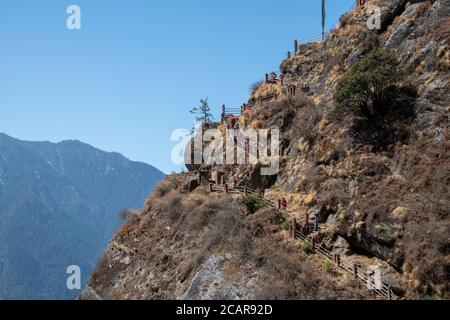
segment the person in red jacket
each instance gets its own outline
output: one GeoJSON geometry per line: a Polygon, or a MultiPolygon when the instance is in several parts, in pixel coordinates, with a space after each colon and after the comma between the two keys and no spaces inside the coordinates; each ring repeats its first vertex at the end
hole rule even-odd
{"type": "Polygon", "coordinates": [[[285,209],[283,210],[287,209],[288,204],[286,198],[283,196],[282,196],[279,201],[280,201],[280,209],[285,209]]]}

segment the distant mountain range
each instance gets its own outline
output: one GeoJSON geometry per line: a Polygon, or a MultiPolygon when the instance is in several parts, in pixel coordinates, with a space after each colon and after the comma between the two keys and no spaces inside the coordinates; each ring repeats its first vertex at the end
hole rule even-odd
{"type": "Polygon", "coordinates": [[[122,209],[139,208],[155,184],[164,177],[163,173],[150,165],[131,161],[119,154],[103,152],[79,141],[66,141],[58,143],[21,141],[0,133],[0,299],[72,299],[80,292],[68,290],[66,286],[68,276],[66,272],[68,265],[77,265],[81,268],[83,285],[85,283],[115,230],[119,227],[120,221],[119,213],[122,209]]]}

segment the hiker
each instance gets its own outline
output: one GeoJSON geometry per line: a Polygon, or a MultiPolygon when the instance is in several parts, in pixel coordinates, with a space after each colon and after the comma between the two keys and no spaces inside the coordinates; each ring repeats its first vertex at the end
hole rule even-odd
{"type": "Polygon", "coordinates": [[[318,212],[314,214],[314,232],[318,232],[319,230],[319,214],[318,212]]]}
{"type": "Polygon", "coordinates": [[[285,211],[287,208],[287,204],[288,206],[286,198],[283,196],[282,196],[279,201],[280,201],[280,209],[284,209],[285,211]]]}
{"type": "Polygon", "coordinates": [[[235,116],[231,116],[229,119],[230,124],[231,128],[234,128],[236,123],[237,119],[235,116]]]}
{"type": "Polygon", "coordinates": [[[306,236],[309,234],[309,227],[306,225],[301,228],[301,233],[306,236]]]}

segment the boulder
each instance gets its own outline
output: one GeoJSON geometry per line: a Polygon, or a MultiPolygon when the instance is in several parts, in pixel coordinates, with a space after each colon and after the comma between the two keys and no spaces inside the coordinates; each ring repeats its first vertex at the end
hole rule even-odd
{"type": "Polygon", "coordinates": [[[332,252],[333,254],[344,255],[348,255],[351,253],[350,246],[350,245],[343,237],[339,236],[338,236],[336,240],[333,244],[333,248],[332,252]]]}

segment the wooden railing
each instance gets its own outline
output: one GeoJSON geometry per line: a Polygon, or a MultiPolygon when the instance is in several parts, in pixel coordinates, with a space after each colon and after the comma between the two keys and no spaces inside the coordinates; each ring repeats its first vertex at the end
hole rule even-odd
{"type": "MultiPolygon", "coordinates": [[[[345,272],[353,276],[354,279],[366,285],[372,280],[367,274],[367,270],[350,261],[344,256],[333,253],[322,245],[317,243],[311,234],[305,234],[299,229],[297,224],[295,222],[291,224],[291,235],[294,239],[309,243],[312,251],[321,255],[332,262],[345,272]]],[[[222,185],[218,185],[210,182],[206,178],[202,177],[201,186],[208,192],[223,192],[227,194],[258,195],[267,206],[277,209],[280,209],[279,202],[267,198],[264,193],[247,187],[240,187],[230,186],[226,184],[222,185]]],[[[391,287],[383,282],[381,287],[371,289],[371,292],[386,300],[399,300],[400,298],[393,293],[391,287]]]]}
{"type": "MultiPolygon", "coordinates": [[[[345,272],[353,276],[354,279],[359,281],[366,285],[372,280],[367,274],[367,270],[359,266],[355,263],[350,262],[349,260],[341,255],[334,254],[329,250],[325,248],[322,244],[317,244],[312,237],[304,234],[293,225],[294,231],[295,239],[303,241],[309,243],[311,247],[313,252],[317,252],[332,262],[345,272]]],[[[389,300],[398,300],[399,298],[393,293],[391,288],[386,283],[382,283],[380,288],[375,288],[371,289],[371,291],[384,299],[389,300]]]]}

